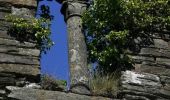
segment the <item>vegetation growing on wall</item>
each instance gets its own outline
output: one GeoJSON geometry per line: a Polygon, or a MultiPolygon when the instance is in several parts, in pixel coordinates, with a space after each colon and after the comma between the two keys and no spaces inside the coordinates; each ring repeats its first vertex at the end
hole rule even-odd
{"type": "Polygon", "coordinates": [[[26,19],[22,18],[17,17],[19,16],[10,15],[8,16],[6,16],[6,20],[12,23],[11,24],[11,25],[9,29],[9,33],[17,39],[21,41],[30,41],[32,40],[37,42],[38,44],[38,46],[41,50],[41,52],[46,52],[46,50],[50,49],[50,48],[53,44],[53,43],[49,36],[51,34],[50,29],[50,21],[46,19],[42,18],[39,19],[33,18],[26,19]]]}
{"type": "Polygon", "coordinates": [[[155,32],[160,33],[160,37],[163,33],[170,31],[170,2],[167,0],[92,0],[91,5],[86,13],[84,14],[83,19],[84,24],[86,32],[86,39],[88,50],[89,58],[89,62],[94,62],[98,64],[98,67],[97,67],[100,72],[104,74],[111,73],[116,70],[120,69],[121,70],[132,68],[132,62],[133,62],[127,55],[125,50],[130,49],[135,52],[139,52],[138,51],[142,45],[145,45],[153,42],[151,37],[153,37],[155,32]],[[134,39],[138,39],[138,45],[134,40],[134,39]]]}

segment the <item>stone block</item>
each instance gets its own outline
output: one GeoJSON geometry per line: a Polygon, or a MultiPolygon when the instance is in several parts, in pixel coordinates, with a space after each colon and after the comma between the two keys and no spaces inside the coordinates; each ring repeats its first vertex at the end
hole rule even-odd
{"type": "Polygon", "coordinates": [[[36,44],[35,43],[25,42],[20,42],[16,40],[13,40],[0,38],[0,45],[12,46],[26,48],[36,48],[36,44]]]}
{"type": "MultiPolygon", "coordinates": [[[[125,95],[128,94],[135,94],[135,92],[141,92],[141,94],[136,95],[138,96],[142,96],[140,95],[144,94],[142,95],[147,94],[154,95],[150,97],[153,98],[150,100],[156,100],[157,97],[158,98],[163,98],[163,100],[170,99],[170,95],[169,90],[164,90],[166,89],[162,88],[163,86],[160,79],[157,75],[146,73],[139,73],[131,71],[124,71],[126,72],[122,72],[121,82],[122,84],[122,91],[123,93],[124,91],[125,95]],[[126,92],[126,94],[125,91],[129,91],[130,92],[126,92]],[[154,97],[155,99],[153,99],[154,97]],[[155,97],[156,95],[156,98],[155,97]]],[[[146,95],[147,98],[148,95],[146,95]]]]}
{"type": "Polygon", "coordinates": [[[9,64],[7,63],[11,63],[15,64],[13,63],[17,64],[21,64],[34,65],[40,65],[39,60],[39,58],[35,58],[27,56],[22,56],[12,55],[8,54],[0,53],[0,63],[4,63],[9,64]]]}
{"type": "Polygon", "coordinates": [[[40,50],[36,49],[23,48],[19,48],[12,46],[8,46],[0,45],[0,53],[4,53],[18,55],[26,56],[35,57],[39,57],[40,55],[40,50]]]}
{"type": "Polygon", "coordinates": [[[170,49],[167,41],[166,41],[162,39],[153,39],[155,48],[170,49]]]}
{"type": "Polygon", "coordinates": [[[160,76],[161,82],[165,84],[170,84],[170,77],[166,76],[160,76]]]}
{"type": "Polygon", "coordinates": [[[17,73],[25,75],[29,75],[36,76],[40,74],[40,66],[36,65],[30,65],[16,64],[0,64],[0,74],[2,72],[17,73]]]}
{"type": "Polygon", "coordinates": [[[0,12],[9,12],[7,13],[11,12],[11,5],[8,1],[7,3],[6,0],[0,0],[0,6],[1,4],[0,8],[0,12]]]}
{"type": "Polygon", "coordinates": [[[7,31],[0,30],[0,38],[13,39],[14,39],[14,38],[7,34],[7,31]]]}
{"type": "Polygon", "coordinates": [[[118,99],[104,97],[96,96],[78,95],[80,94],[67,93],[58,91],[48,91],[35,89],[27,88],[22,88],[9,86],[8,85],[7,90],[11,92],[10,93],[8,96],[9,99],[25,100],[116,100],[118,99]]]}
{"type": "Polygon", "coordinates": [[[0,2],[5,2],[10,3],[14,5],[27,6],[31,6],[36,7],[37,5],[37,0],[0,0],[0,2]]]}
{"type": "Polygon", "coordinates": [[[170,69],[167,68],[163,66],[152,65],[142,64],[140,70],[142,72],[144,72],[158,75],[166,76],[170,76],[170,69]]]}
{"type": "Polygon", "coordinates": [[[165,57],[170,58],[170,50],[161,49],[153,48],[142,48],[139,54],[142,55],[148,56],[161,57],[165,57]]]}
{"type": "Polygon", "coordinates": [[[30,18],[34,16],[35,14],[35,9],[30,9],[22,7],[23,8],[13,7],[12,8],[12,14],[15,15],[23,17],[30,18]]]}
{"type": "Polygon", "coordinates": [[[170,69],[170,59],[166,58],[156,58],[156,63],[162,65],[163,65],[168,67],[168,65],[170,69]]]}
{"type": "Polygon", "coordinates": [[[135,63],[142,63],[144,61],[154,62],[154,58],[153,57],[141,56],[132,56],[129,58],[132,58],[135,63]]]}

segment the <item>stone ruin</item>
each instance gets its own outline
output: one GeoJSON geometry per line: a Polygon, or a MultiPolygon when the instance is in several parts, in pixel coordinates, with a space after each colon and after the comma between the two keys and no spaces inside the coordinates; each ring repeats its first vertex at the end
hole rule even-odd
{"type": "MultiPolygon", "coordinates": [[[[155,33],[152,38],[152,43],[145,45],[140,46],[140,48],[136,45],[133,47],[138,49],[137,52],[133,50],[129,50],[129,55],[134,59],[135,63],[135,69],[130,71],[123,71],[122,76],[120,82],[121,87],[117,98],[112,98],[97,96],[92,96],[88,90],[88,86],[86,82],[88,81],[87,67],[86,58],[86,47],[83,38],[81,23],[81,14],[87,8],[86,1],[88,0],[68,0],[66,1],[56,0],[63,5],[61,12],[65,17],[65,21],[67,22],[69,37],[69,61],[71,69],[71,83],[72,87],[70,92],[54,91],[50,91],[39,89],[25,87],[26,85],[40,82],[40,50],[36,47],[36,43],[32,41],[20,42],[13,37],[10,36],[7,31],[8,29],[9,23],[4,20],[5,16],[9,14],[20,15],[30,17],[34,17],[37,5],[37,0],[0,0],[0,100],[69,100],[67,99],[74,100],[170,100],[170,32],[166,31],[166,30],[160,33],[155,33]],[[75,86],[80,83],[86,84],[85,88],[81,86],[81,85],[75,88],[75,86]],[[77,58],[74,56],[75,54],[80,56],[77,58]],[[82,38],[77,39],[75,36],[78,36],[82,38]],[[80,63],[75,63],[78,61],[80,63]]],[[[138,39],[134,39],[135,44],[142,44],[139,37],[138,39]]]]}

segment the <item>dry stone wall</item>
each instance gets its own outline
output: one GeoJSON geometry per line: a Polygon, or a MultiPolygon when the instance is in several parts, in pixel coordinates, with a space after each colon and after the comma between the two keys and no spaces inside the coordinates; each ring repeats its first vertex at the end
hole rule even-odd
{"type": "MultiPolygon", "coordinates": [[[[9,23],[4,20],[6,15],[11,14],[27,17],[34,17],[37,5],[36,0],[0,0],[0,100],[69,100],[67,99],[74,100],[116,100],[116,99],[97,96],[91,96],[91,94],[85,95],[76,94],[68,92],[50,91],[42,90],[40,86],[33,83],[38,83],[40,80],[40,65],[39,60],[40,50],[36,48],[36,43],[32,41],[28,42],[21,42],[17,40],[13,37],[8,34],[8,28],[10,23],[9,23]]],[[[120,83],[121,87],[120,92],[118,95],[119,99],[124,100],[170,100],[170,32],[165,30],[164,31],[152,34],[150,38],[144,40],[140,37],[135,38],[128,52],[129,56],[135,61],[134,65],[135,69],[130,71],[126,71],[122,72],[122,75],[120,83]]]]}
{"type": "Polygon", "coordinates": [[[170,100],[170,32],[165,30],[164,31],[152,34],[152,35],[153,36],[149,37],[149,41],[143,41],[139,36],[137,39],[133,39],[135,44],[129,52],[130,57],[134,60],[135,64],[134,63],[135,69],[136,70],[130,71],[126,71],[122,73],[122,82],[121,80],[122,86],[122,92],[124,97],[128,100],[170,100]]]}
{"type": "Polygon", "coordinates": [[[32,17],[35,15],[36,7],[36,0],[0,0],[0,99],[4,100],[5,98],[6,91],[5,90],[5,86],[23,86],[26,84],[39,82],[40,70],[40,65],[39,61],[40,49],[39,51],[36,47],[36,43],[32,42],[21,42],[15,39],[15,37],[11,37],[8,32],[8,28],[10,23],[5,21],[5,16],[11,14],[27,17],[32,17]]]}

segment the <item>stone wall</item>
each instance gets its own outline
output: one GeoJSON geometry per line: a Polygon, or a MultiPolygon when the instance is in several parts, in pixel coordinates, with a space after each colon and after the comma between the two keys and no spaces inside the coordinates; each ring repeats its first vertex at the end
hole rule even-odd
{"type": "MultiPolygon", "coordinates": [[[[40,86],[36,84],[40,82],[40,66],[39,59],[40,51],[36,47],[36,43],[32,41],[22,42],[18,41],[15,37],[10,36],[8,32],[8,27],[10,23],[9,23],[4,20],[6,15],[11,14],[28,17],[34,17],[37,5],[36,0],[0,0],[0,100],[65,100],[69,99],[72,100],[113,100],[113,98],[109,98],[97,96],[93,96],[90,94],[83,95],[60,91],[50,91],[42,90],[40,86]]],[[[135,38],[132,44],[129,48],[128,53],[130,57],[134,60],[134,65],[135,69],[130,71],[126,71],[122,72],[120,93],[118,95],[119,99],[124,100],[170,100],[170,32],[165,30],[164,31],[152,34],[149,38],[145,38],[139,37],[135,38]]]]}
{"type": "Polygon", "coordinates": [[[3,93],[5,93],[5,86],[23,86],[30,83],[35,83],[39,82],[40,70],[40,64],[39,60],[40,50],[39,51],[36,47],[36,43],[32,42],[21,42],[15,39],[15,37],[11,37],[8,32],[9,22],[6,22],[5,20],[5,16],[11,14],[28,17],[32,17],[35,15],[36,7],[37,5],[36,0],[0,0],[0,99],[4,100],[4,96],[3,93]]]}
{"type": "Polygon", "coordinates": [[[135,44],[129,52],[130,57],[134,60],[134,62],[135,70],[131,71],[126,71],[122,73],[122,82],[121,80],[122,86],[122,95],[129,100],[159,100],[157,99],[165,100],[169,100],[170,98],[170,32],[165,30],[164,31],[157,33],[155,33],[150,36],[147,41],[143,41],[140,37],[134,39],[134,44],[135,44]]]}

